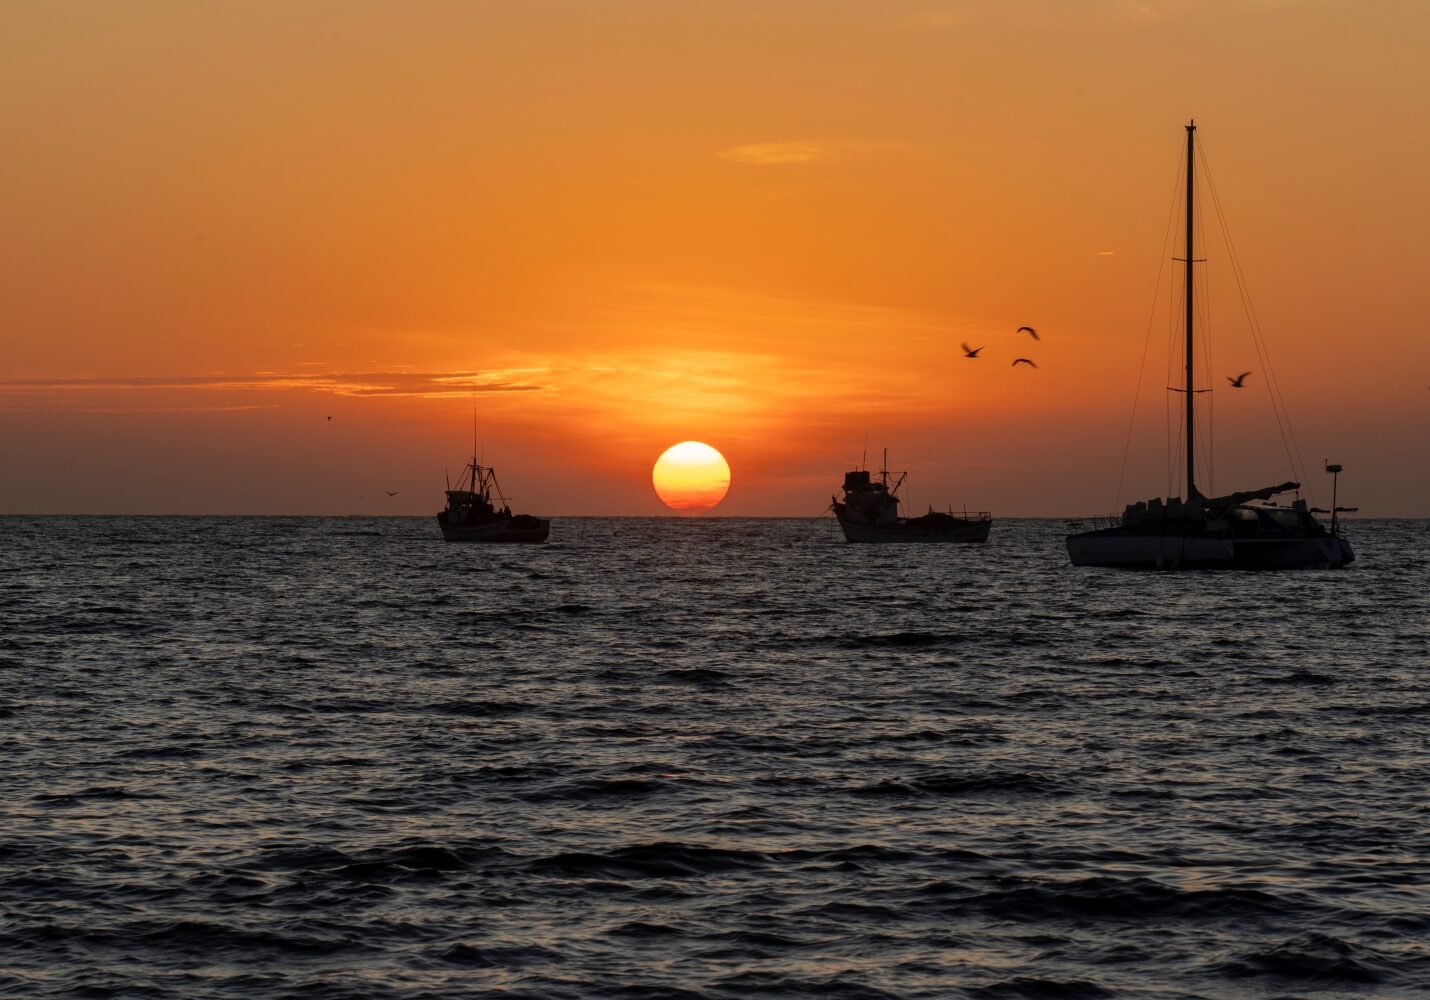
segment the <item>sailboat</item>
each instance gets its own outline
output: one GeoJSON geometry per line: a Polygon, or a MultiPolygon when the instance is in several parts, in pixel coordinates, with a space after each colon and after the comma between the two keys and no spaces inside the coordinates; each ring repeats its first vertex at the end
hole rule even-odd
{"type": "MultiPolygon", "coordinates": [[[[1337,513],[1352,508],[1336,508],[1333,500],[1329,527],[1320,523],[1302,498],[1285,505],[1272,504],[1272,498],[1301,489],[1299,483],[1291,482],[1209,498],[1202,495],[1195,483],[1195,425],[1194,345],[1195,121],[1187,124],[1185,271],[1185,386],[1184,430],[1187,498],[1154,499],[1127,505],[1119,524],[1066,536],[1067,551],[1073,565],[1138,569],[1257,569],[1336,568],[1352,563],[1355,555],[1340,528],[1337,513]]],[[[1327,464],[1327,471],[1338,476],[1342,466],[1327,464]]]]}

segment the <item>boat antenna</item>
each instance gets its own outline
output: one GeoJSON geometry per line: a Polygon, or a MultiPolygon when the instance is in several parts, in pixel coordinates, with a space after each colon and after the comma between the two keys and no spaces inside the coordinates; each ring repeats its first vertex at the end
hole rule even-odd
{"type": "Polygon", "coordinates": [[[1185,301],[1185,336],[1186,340],[1185,399],[1186,409],[1185,424],[1186,478],[1188,502],[1195,501],[1199,496],[1195,483],[1194,358],[1194,203],[1195,123],[1193,118],[1187,126],[1186,213],[1185,301]]]}
{"type": "Polygon", "coordinates": [[[1329,460],[1325,460],[1325,471],[1333,475],[1333,490],[1330,529],[1330,535],[1335,536],[1338,531],[1338,515],[1342,512],[1355,512],[1358,508],[1342,508],[1337,505],[1338,499],[1338,478],[1343,469],[1342,465],[1329,463],[1329,460]]]}
{"type": "Polygon", "coordinates": [[[863,450],[860,468],[863,469],[867,469],[867,455],[868,431],[866,427],[863,450]]]}

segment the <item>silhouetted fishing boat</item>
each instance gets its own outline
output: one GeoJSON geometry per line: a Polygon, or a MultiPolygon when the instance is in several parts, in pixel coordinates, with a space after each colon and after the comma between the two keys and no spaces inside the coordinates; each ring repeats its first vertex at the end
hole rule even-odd
{"type": "MultiPolygon", "coordinates": [[[[1269,504],[1270,498],[1300,489],[1299,482],[1287,481],[1275,486],[1205,498],[1195,485],[1195,398],[1199,391],[1194,386],[1194,341],[1195,123],[1187,125],[1185,259],[1185,385],[1177,390],[1185,394],[1184,437],[1187,498],[1159,499],[1127,505],[1119,524],[1069,535],[1065,541],[1073,565],[1138,569],[1255,569],[1332,568],[1347,565],[1355,558],[1348,541],[1341,535],[1337,513],[1355,508],[1337,508],[1333,497],[1329,529],[1320,523],[1302,498],[1283,506],[1269,504]]],[[[1338,475],[1340,465],[1327,465],[1327,471],[1338,475]]]]}
{"type": "Polygon", "coordinates": [[[875,481],[867,469],[846,472],[842,489],[843,500],[833,496],[831,506],[847,541],[869,543],[941,543],[960,542],[981,543],[988,538],[992,522],[989,512],[958,515],[934,511],[931,506],[926,516],[906,517],[900,515],[898,492],[908,473],[901,473],[891,489],[889,482],[889,473],[886,467],[875,481]]]}
{"type": "Polygon", "coordinates": [[[506,500],[502,495],[493,469],[480,465],[474,456],[465,470],[458,489],[446,489],[447,507],[436,515],[444,538],[448,542],[527,543],[544,543],[549,536],[550,520],[525,514],[513,514],[506,500]]]}

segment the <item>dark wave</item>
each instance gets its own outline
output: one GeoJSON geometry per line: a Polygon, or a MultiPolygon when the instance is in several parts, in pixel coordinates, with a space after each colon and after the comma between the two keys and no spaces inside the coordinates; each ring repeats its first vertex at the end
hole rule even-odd
{"type": "Polygon", "coordinates": [[[737,996],[812,998],[818,997],[845,998],[852,1000],[903,1000],[897,994],[860,982],[858,973],[826,975],[802,976],[793,973],[750,971],[726,977],[717,981],[713,990],[719,996],[737,996]]]}
{"type": "Polygon", "coordinates": [[[919,631],[900,631],[885,633],[841,638],[836,640],[836,645],[842,648],[851,650],[893,648],[913,648],[932,647],[963,642],[965,637],[954,634],[919,631]]]}
{"type": "Polygon", "coordinates": [[[120,786],[93,786],[69,792],[45,793],[35,795],[32,801],[49,806],[73,805],[83,802],[112,802],[162,800],[170,796],[154,791],[136,791],[120,786]]]}
{"type": "Polygon", "coordinates": [[[370,951],[373,946],[354,931],[317,933],[312,922],[295,918],[271,930],[212,920],[186,919],[170,921],[145,920],[90,926],[76,926],[57,923],[36,924],[21,930],[0,934],[0,946],[22,951],[54,946],[121,952],[138,948],[161,948],[180,954],[218,958],[225,956],[307,956],[311,957],[370,951]]]}
{"type": "Polygon", "coordinates": [[[988,985],[968,987],[965,992],[968,997],[980,1000],[1081,1000],[1096,1000],[1118,996],[1120,994],[1085,979],[1055,979],[1021,976],[988,985]]]}
{"type": "Polygon", "coordinates": [[[852,790],[854,794],[862,796],[949,796],[999,794],[1020,795],[1062,795],[1072,793],[1076,788],[1071,782],[1044,775],[1014,771],[977,774],[932,774],[882,781],[872,785],[859,786],[852,790]]]}
{"type": "Polygon", "coordinates": [[[1297,669],[1288,674],[1267,678],[1266,683],[1275,684],[1321,686],[1326,686],[1338,683],[1338,679],[1325,673],[1304,669],[1297,669]]]}
{"type": "Polygon", "coordinates": [[[670,669],[661,671],[658,676],[668,680],[700,686],[725,686],[732,676],[728,673],[710,668],[693,667],[689,668],[670,669]]]}
{"type": "Polygon", "coordinates": [[[518,701],[494,700],[471,701],[467,700],[455,700],[428,705],[427,710],[438,714],[482,718],[495,718],[521,714],[530,710],[532,706],[518,701]]]}
{"type": "MultiPolygon", "coordinates": [[[[1307,907],[1293,898],[1256,889],[1230,888],[1206,889],[1182,889],[1147,878],[1086,877],[1061,881],[1031,881],[1019,878],[1000,879],[998,888],[960,896],[956,905],[995,914],[1004,919],[1033,923],[1049,920],[1085,919],[1132,920],[1231,920],[1288,916],[1307,907]]],[[[934,895],[944,894],[943,882],[924,890],[934,895]]]]}
{"type": "MultiPolygon", "coordinates": [[[[1256,950],[1221,963],[1216,971],[1225,976],[1238,979],[1264,977],[1324,988],[1359,987],[1381,984],[1390,978],[1388,972],[1392,963],[1372,950],[1325,934],[1309,933],[1265,948],[1256,950]]],[[[1430,961],[1422,959],[1421,963],[1430,972],[1430,961]]]]}
{"type": "Polygon", "coordinates": [[[564,961],[565,957],[560,951],[535,945],[518,946],[480,945],[457,943],[442,950],[435,956],[440,962],[465,968],[506,970],[537,966],[546,966],[564,961]]]}
{"type": "Polygon", "coordinates": [[[539,873],[606,877],[611,878],[686,878],[765,867],[771,863],[769,856],[758,852],[718,849],[666,842],[626,847],[604,854],[579,852],[561,853],[529,862],[529,869],[539,873]]]}
{"type": "Polygon", "coordinates": [[[573,781],[549,787],[536,788],[519,794],[524,800],[532,802],[600,802],[653,795],[668,790],[668,783],[658,780],[634,778],[601,778],[573,781]]]}

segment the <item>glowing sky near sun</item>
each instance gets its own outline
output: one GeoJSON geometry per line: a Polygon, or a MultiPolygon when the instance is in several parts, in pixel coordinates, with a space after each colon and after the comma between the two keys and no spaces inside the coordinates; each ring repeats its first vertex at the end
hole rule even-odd
{"type": "MultiPolygon", "coordinates": [[[[114,5],[8,4],[0,13],[0,117],[8,140],[0,168],[0,511],[430,513],[470,447],[473,398],[483,450],[523,509],[549,514],[666,513],[650,482],[651,461],[674,440],[715,440],[738,474],[718,514],[816,514],[867,445],[910,473],[911,501],[1026,515],[1105,512],[1117,488],[1148,496],[1166,487],[1166,315],[1155,317],[1130,461],[1120,468],[1187,117],[1196,117],[1307,465],[1343,461],[1342,496],[1377,514],[1427,514],[1430,340],[1424,334],[1430,158],[1430,4],[1328,0],[920,0],[733,3],[603,2],[344,4],[273,2],[203,6],[175,0],[114,5]],[[1023,323],[1038,327],[1037,371],[1009,368],[1023,323]],[[987,346],[979,361],[962,359],[959,342],[987,346]]],[[[1214,392],[1216,487],[1251,488],[1287,479],[1285,454],[1260,377],[1244,393],[1214,392]]],[[[1210,382],[1260,365],[1224,259],[1209,253],[1210,382]]]]}

